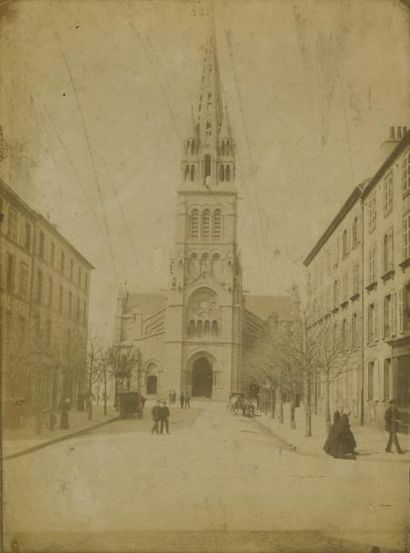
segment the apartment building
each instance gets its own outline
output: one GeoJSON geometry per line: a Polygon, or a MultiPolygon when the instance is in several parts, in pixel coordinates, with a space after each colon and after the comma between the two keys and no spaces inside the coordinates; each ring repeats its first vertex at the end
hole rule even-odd
{"type": "MultiPolygon", "coordinates": [[[[308,324],[313,328],[316,324],[329,325],[339,347],[339,362],[330,386],[330,408],[343,407],[365,421],[382,421],[386,405],[391,398],[397,399],[404,413],[410,406],[410,167],[410,134],[405,127],[391,128],[389,139],[382,146],[385,159],[373,177],[355,188],[332,222],[304,261],[307,271],[308,324]]],[[[324,398],[319,379],[316,394],[320,408],[324,398]]]]}
{"type": "Polygon", "coordinates": [[[70,397],[73,402],[84,385],[86,366],[86,356],[91,265],[61,234],[52,223],[29,207],[9,186],[0,181],[1,211],[2,215],[0,253],[1,263],[1,343],[5,398],[23,397],[30,407],[57,405],[62,397],[70,397]]]}

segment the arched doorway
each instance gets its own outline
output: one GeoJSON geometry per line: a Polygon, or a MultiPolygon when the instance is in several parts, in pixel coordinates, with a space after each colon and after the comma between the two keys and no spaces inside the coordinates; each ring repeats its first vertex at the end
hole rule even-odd
{"type": "Polygon", "coordinates": [[[205,357],[200,357],[195,360],[192,366],[192,376],[191,380],[192,388],[192,396],[195,397],[201,396],[210,398],[212,395],[212,390],[213,378],[212,365],[210,361],[205,357]]]}
{"type": "Polygon", "coordinates": [[[157,377],[154,375],[149,375],[147,378],[147,385],[146,383],[147,393],[149,395],[156,394],[157,392],[157,377]]]}

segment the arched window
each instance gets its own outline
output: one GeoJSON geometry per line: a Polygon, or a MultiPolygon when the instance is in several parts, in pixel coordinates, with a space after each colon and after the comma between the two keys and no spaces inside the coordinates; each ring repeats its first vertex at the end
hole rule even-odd
{"type": "Polygon", "coordinates": [[[225,142],[223,139],[221,148],[222,154],[223,155],[225,155],[225,142]]]}
{"type": "Polygon", "coordinates": [[[193,165],[191,165],[191,173],[190,178],[191,176],[191,181],[193,181],[195,177],[195,166],[193,165]]]}
{"type": "Polygon", "coordinates": [[[202,337],[203,333],[203,324],[202,320],[198,320],[200,321],[197,321],[197,330],[196,334],[198,337],[202,337]]]}
{"type": "Polygon", "coordinates": [[[209,255],[206,253],[204,253],[201,257],[201,264],[200,269],[201,273],[203,271],[209,270],[209,255]]]}
{"type": "Polygon", "coordinates": [[[198,272],[199,267],[198,266],[198,257],[196,253],[192,253],[189,259],[189,276],[195,276],[198,272]]]}
{"type": "Polygon", "coordinates": [[[229,165],[226,165],[225,168],[225,180],[228,181],[230,180],[230,169],[229,165]]]}
{"type": "Polygon", "coordinates": [[[218,322],[215,320],[213,320],[212,323],[211,332],[212,336],[217,336],[218,334],[218,322]]]}
{"type": "Polygon", "coordinates": [[[191,154],[194,154],[195,152],[195,142],[196,141],[192,140],[191,145],[191,154]]]}
{"type": "Polygon", "coordinates": [[[230,151],[230,143],[228,139],[226,142],[226,152],[225,152],[227,156],[229,155],[230,151]]]}
{"type": "Polygon", "coordinates": [[[220,272],[220,266],[221,262],[220,255],[217,253],[212,256],[211,267],[211,271],[213,275],[218,275],[220,272]]]}
{"type": "Polygon", "coordinates": [[[211,176],[211,158],[210,154],[206,154],[204,158],[204,174],[205,182],[207,178],[211,176]]]}
{"type": "Polygon", "coordinates": [[[213,239],[216,240],[220,240],[222,237],[222,213],[220,209],[216,209],[213,214],[213,239]]]}
{"type": "Polygon", "coordinates": [[[207,319],[204,323],[204,334],[205,336],[209,336],[210,332],[210,321],[208,320],[207,319]]]}
{"type": "Polygon", "coordinates": [[[224,180],[224,166],[222,165],[220,166],[219,175],[219,180],[223,182],[224,180]]]}
{"type": "Polygon", "coordinates": [[[190,166],[188,165],[185,166],[184,178],[186,181],[189,175],[190,170],[190,166]]]}
{"type": "Polygon", "coordinates": [[[191,212],[190,223],[190,235],[192,239],[198,239],[199,237],[199,213],[197,209],[195,209],[191,212]]]}
{"type": "Polygon", "coordinates": [[[201,236],[203,240],[209,240],[210,236],[210,211],[209,209],[205,209],[202,213],[201,226],[201,236]]]}
{"type": "Polygon", "coordinates": [[[195,322],[194,320],[190,320],[188,330],[188,335],[191,337],[195,336],[195,322]]]}

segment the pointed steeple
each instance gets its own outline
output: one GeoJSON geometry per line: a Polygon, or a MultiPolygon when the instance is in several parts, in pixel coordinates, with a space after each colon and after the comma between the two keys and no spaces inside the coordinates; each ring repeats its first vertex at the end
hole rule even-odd
{"type": "Polygon", "coordinates": [[[209,38],[206,46],[198,107],[197,116],[197,125],[198,133],[201,144],[204,148],[214,148],[216,147],[222,125],[223,117],[222,88],[220,78],[216,48],[215,34],[213,33],[209,38]]]}
{"type": "Polygon", "coordinates": [[[212,24],[212,31],[207,42],[203,59],[203,68],[200,89],[199,100],[193,115],[194,119],[192,135],[187,140],[185,146],[185,157],[183,163],[183,179],[185,183],[184,187],[201,186],[209,187],[232,186],[234,177],[234,146],[231,136],[226,107],[224,108],[222,87],[219,69],[216,42],[215,28],[212,24]]]}

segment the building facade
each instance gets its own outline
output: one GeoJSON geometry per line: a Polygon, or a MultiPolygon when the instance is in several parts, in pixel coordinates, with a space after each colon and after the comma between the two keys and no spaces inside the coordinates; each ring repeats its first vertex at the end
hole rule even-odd
{"type": "MultiPolygon", "coordinates": [[[[238,247],[238,192],[235,182],[235,146],[223,100],[215,40],[213,35],[207,43],[198,103],[190,134],[185,141],[180,183],[177,188],[177,213],[174,252],[170,260],[169,285],[166,294],[134,294],[122,289],[118,299],[114,345],[123,351],[124,364],[133,366],[131,386],[136,385],[146,393],[168,395],[169,390],[183,390],[192,395],[226,400],[230,392],[241,390],[244,385],[242,375],[243,335],[250,317],[258,318],[262,328],[266,320],[244,309],[241,262],[238,247]]],[[[270,301],[262,302],[266,306],[276,307],[270,301]]]]}
{"type": "Polygon", "coordinates": [[[1,346],[4,400],[22,397],[29,408],[57,406],[63,396],[75,400],[84,383],[86,363],[90,277],[92,266],[58,231],[54,225],[32,209],[4,182],[0,182],[0,210],[2,214],[0,251],[1,331],[1,346]]]}
{"type": "MultiPolygon", "coordinates": [[[[330,386],[330,408],[343,407],[363,421],[382,421],[387,403],[392,398],[397,399],[403,412],[410,406],[409,373],[410,369],[409,294],[410,217],[409,190],[410,133],[404,128],[391,129],[390,139],[383,144],[385,159],[373,177],[355,188],[346,202],[303,263],[307,268],[307,291],[309,324],[312,329],[319,324],[329,326],[333,336],[337,336],[339,362],[330,386]]],[[[325,398],[319,377],[316,395],[320,406],[325,398]]]]}

